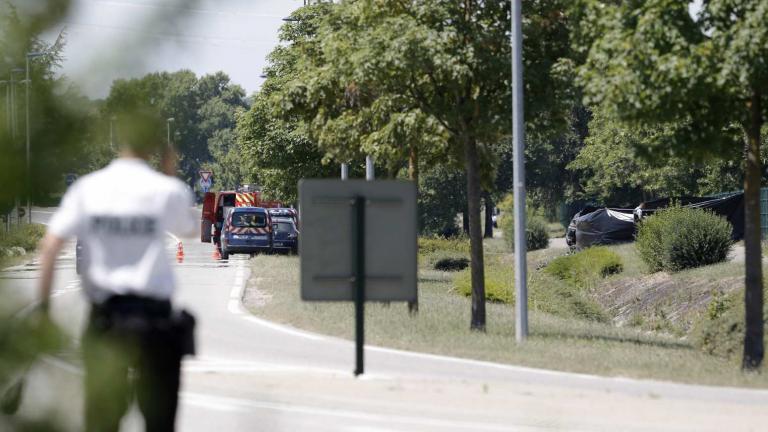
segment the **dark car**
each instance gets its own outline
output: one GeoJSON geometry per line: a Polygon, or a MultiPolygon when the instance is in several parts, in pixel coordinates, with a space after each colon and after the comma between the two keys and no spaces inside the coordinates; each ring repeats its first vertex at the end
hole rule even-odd
{"type": "Polygon", "coordinates": [[[273,244],[273,250],[276,252],[289,252],[294,254],[298,252],[298,238],[299,232],[296,226],[293,218],[273,217],[272,220],[273,244]]]}

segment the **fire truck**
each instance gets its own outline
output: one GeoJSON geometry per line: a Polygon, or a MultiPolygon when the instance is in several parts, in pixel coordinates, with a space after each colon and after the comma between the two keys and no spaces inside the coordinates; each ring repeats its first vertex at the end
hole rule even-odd
{"type": "Polygon", "coordinates": [[[209,192],[204,195],[203,202],[203,208],[201,220],[201,242],[208,243],[212,242],[218,246],[221,244],[221,234],[223,227],[224,219],[227,209],[235,207],[245,207],[278,208],[282,207],[282,203],[275,201],[261,200],[261,192],[257,191],[221,191],[219,192],[209,192]]]}

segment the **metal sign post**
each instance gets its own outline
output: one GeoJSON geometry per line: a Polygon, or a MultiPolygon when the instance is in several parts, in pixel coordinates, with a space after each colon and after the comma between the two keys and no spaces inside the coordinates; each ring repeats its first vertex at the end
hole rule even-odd
{"type": "Polygon", "coordinates": [[[354,246],[355,252],[355,306],[356,332],[355,336],[356,344],[356,362],[354,375],[358,376],[364,373],[364,325],[365,285],[366,274],[365,269],[365,198],[358,196],[354,198],[355,226],[354,246]]]}
{"type": "Polygon", "coordinates": [[[353,301],[355,306],[355,377],[364,373],[364,320],[365,302],[415,301],[417,294],[417,231],[416,188],[412,182],[399,181],[329,180],[302,180],[299,185],[299,199],[302,218],[302,229],[299,249],[301,276],[301,298],[305,301],[353,301]]]}

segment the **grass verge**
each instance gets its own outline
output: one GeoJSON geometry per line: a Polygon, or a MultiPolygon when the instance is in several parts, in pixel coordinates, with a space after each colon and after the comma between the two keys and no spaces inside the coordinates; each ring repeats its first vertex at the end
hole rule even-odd
{"type": "MultiPolygon", "coordinates": [[[[446,252],[437,249],[420,257],[419,293],[420,309],[418,316],[410,317],[404,304],[389,305],[371,304],[366,306],[367,340],[370,344],[409,350],[581,373],[656,379],[693,383],[758,387],[768,387],[767,374],[744,375],[730,361],[700,351],[687,339],[631,327],[622,327],[577,316],[548,312],[543,306],[532,303],[530,314],[531,336],[524,345],[514,343],[514,308],[508,304],[489,302],[487,306],[487,333],[469,331],[470,300],[458,294],[453,285],[454,274],[434,270],[429,266],[430,254],[446,252]]],[[[257,256],[252,262],[254,268],[244,303],[254,313],[267,319],[320,333],[350,339],[353,335],[353,305],[345,303],[303,303],[299,297],[299,262],[297,257],[275,256],[257,256]]],[[[550,250],[530,254],[531,277],[543,273],[532,271],[562,252],[550,250]]],[[[544,282],[531,282],[532,291],[538,286],[547,287],[547,280],[553,284],[563,282],[546,274],[544,282]]],[[[627,265],[630,274],[637,269],[627,265]]]]}

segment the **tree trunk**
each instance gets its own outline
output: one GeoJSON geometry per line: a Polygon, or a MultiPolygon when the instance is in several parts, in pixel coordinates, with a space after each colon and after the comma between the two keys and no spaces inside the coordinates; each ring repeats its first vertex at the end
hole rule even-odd
{"type": "Polygon", "coordinates": [[[471,284],[472,288],[471,297],[471,330],[485,331],[486,320],[485,301],[484,274],[483,245],[481,222],[480,201],[481,197],[478,154],[477,145],[473,137],[465,136],[464,141],[465,163],[467,178],[467,191],[469,232],[471,247],[471,284]]]}
{"type": "Polygon", "coordinates": [[[488,191],[484,193],[485,217],[484,233],[483,236],[485,238],[493,238],[493,220],[492,220],[494,204],[492,200],[491,195],[488,191]]]}
{"type": "Polygon", "coordinates": [[[760,131],[762,123],[762,115],[760,103],[760,93],[754,90],[749,106],[751,117],[750,124],[745,127],[747,136],[747,145],[744,190],[745,230],[744,234],[745,254],[745,335],[742,368],[746,370],[755,370],[759,368],[764,357],[763,324],[763,287],[761,245],[760,191],[761,181],[760,140],[760,131]]]}
{"type": "MultiPolygon", "coordinates": [[[[415,145],[411,145],[409,156],[409,164],[408,171],[409,179],[414,182],[417,188],[417,197],[418,195],[419,176],[418,157],[418,153],[417,149],[415,145]]],[[[418,313],[419,304],[418,299],[418,289],[417,294],[416,300],[412,302],[408,302],[408,309],[409,313],[413,315],[418,313]]]]}

